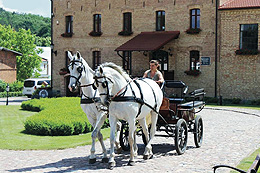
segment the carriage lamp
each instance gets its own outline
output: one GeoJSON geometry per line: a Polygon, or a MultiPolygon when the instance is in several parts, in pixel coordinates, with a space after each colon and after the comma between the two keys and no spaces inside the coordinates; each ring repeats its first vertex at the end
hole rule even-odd
{"type": "Polygon", "coordinates": [[[7,94],[7,98],[6,105],[8,105],[8,94],[10,89],[9,84],[7,84],[6,89],[7,94]]]}

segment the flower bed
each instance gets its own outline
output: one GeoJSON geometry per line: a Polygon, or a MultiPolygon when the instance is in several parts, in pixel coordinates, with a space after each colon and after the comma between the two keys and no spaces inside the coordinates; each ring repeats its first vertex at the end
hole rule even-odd
{"type": "Polygon", "coordinates": [[[201,72],[202,71],[195,70],[188,70],[183,73],[186,73],[187,75],[198,76],[201,72]]]}
{"type": "Polygon", "coordinates": [[[125,36],[129,36],[133,34],[133,32],[126,31],[122,31],[118,33],[118,35],[125,36]]]}
{"type": "Polygon", "coordinates": [[[91,36],[97,37],[102,35],[102,32],[97,32],[93,31],[88,34],[91,36]]]}
{"type": "Polygon", "coordinates": [[[256,55],[260,52],[258,50],[254,50],[244,49],[238,49],[240,50],[236,50],[235,53],[238,55],[256,55]]]}
{"type": "Polygon", "coordinates": [[[199,28],[190,28],[185,31],[187,34],[197,34],[201,32],[201,29],[199,28]]]}

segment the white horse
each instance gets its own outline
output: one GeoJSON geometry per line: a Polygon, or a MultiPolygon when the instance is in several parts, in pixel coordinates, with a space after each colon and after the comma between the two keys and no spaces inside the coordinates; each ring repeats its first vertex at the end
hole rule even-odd
{"type": "Polygon", "coordinates": [[[109,110],[110,136],[110,154],[109,165],[111,170],[116,164],[114,158],[114,147],[116,124],[117,120],[124,120],[128,122],[129,128],[130,159],[127,165],[134,165],[134,157],[137,152],[137,149],[135,145],[135,132],[136,128],[135,124],[137,119],[141,126],[148,142],[145,148],[144,155],[144,159],[152,158],[152,154],[153,156],[151,143],[154,137],[156,129],[156,121],[157,123],[159,109],[162,103],[163,98],[163,94],[159,86],[156,82],[152,80],[147,78],[143,79],[132,80],[126,72],[124,72],[122,68],[118,66],[113,63],[106,63],[101,65],[96,69],[95,76],[95,82],[94,84],[98,89],[100,93],[101,103],[107,106],[109,105],[109,110]],[[148,130],[146,122],[146,116],[151,112],[151,122],[152,120],[150,135],[150,141],[149,139],[148,130]]]}
{"type": "MultiPolygon", "coordinates": [[[[81,86],[82,92],[81,107],[86,114],[89,121],[94,129],[92,133],[92,141],[91,154],[89,159],[89,163],[96,163],[95,146],[95,141],[97,136],[101,144],[103,152],[102,162],[108,162],[107,152],[103,140],[103,136],[100,131],[103,124],[107,117],[107,108],[103,106],[100,102],[99,93],[93,89],[92,85],[94,81],[93,77],[94,72],[89,66],[86,61],[82,58],[80,53],[78,52],[73,56],[68,50],[68,56],[70,60],[70,64],[69,64],[68,68],[70,72],[70,81],[68,87],[72,93],[78,89],[76,88],[81,86]]],[[[116,145],[119,153],[120,152],[119,141],[119,133],[117,133],[116,145]]],[[[117,127],[117,131],[119,131],[121,127],[121,123],[118,122],[117,127]]]]}

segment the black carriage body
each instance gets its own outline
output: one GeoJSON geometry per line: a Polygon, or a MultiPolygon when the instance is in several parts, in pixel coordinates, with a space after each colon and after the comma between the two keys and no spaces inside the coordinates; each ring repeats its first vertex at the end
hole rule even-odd
{"type": "MultiPolygon", "coordinates": [[[[202,143],[203,133],[203,124],[201,116],[195,114],[202,110],[205,106],[204,97],[205,94],[204,89],[198,89],[188,94],[187,95],[188,88],[183,81],[176,81],[168,80],[167,82],[166,80],[162,89],[164,94],[162,105],[161,105],[157,122],[157,131],[162,131],[166,132],[166,135],[157,135],[155,136],[170,137],[174,137],[175,145],[176,150],[178,154],[182,154],[185,152],[187,143],[188,132],[194,133],[194,139],[196,147],[200,147],[202,143]]],[[[128,128],[126,123],[124,129],[120,130],[123,135],[120,136],[121,145],[124,143],[125,147],[122,148],[128,148],[124,139],[128,136],[122,137],[127,134],[128,128]]],[[[145,145],[146,143],[145,138],[140,128],[137,129],[137,135],[142,135],[143,141],[145,145]]]]}

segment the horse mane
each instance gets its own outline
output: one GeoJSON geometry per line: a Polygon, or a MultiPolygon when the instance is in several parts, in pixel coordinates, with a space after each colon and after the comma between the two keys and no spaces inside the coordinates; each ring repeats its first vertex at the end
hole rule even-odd
{"type": "Polygon", "coordinates": [[[123,76],[126,80],[130,80],[131,79],[129,75],[122,69],[122,67],[115,64],[111,62],[106,62],[102,64],[102,67],[107,67],[111,68],[115,70],[123,76]]]}

